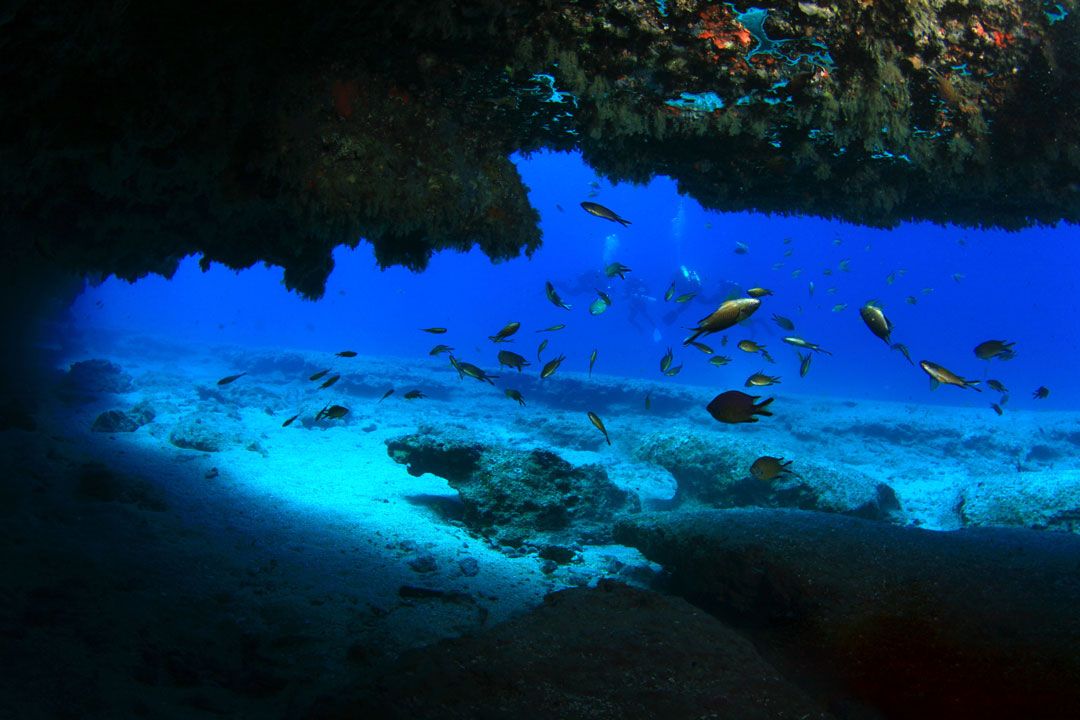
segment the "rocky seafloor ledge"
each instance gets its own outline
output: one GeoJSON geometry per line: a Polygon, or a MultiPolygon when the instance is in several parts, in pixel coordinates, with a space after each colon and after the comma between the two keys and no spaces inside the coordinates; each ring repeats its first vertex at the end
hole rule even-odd
{"type": "Polygon", "coordinates": [[[1079,414],[1011,411],[1008,424],[984,410],[777,395],[775,417],[751,426],[719,426],[703,409],[711,390],[566,371],[556,384],[514,378],[529,403],[523,407],[486,383],[461,378],[443,361],[361,357],[332,362],[340,379],[323,390],[307,378],[329,365],[324,353],[226,347],[194,350],[134,336],[101,353],[67,359],[33,414],[6,409],[0,435],[9,470],[2,488],[3,556],[0,694],[23,717],[298,717],[474,717],[526,717],[538,707],[597,717],[725,715],[743,717],[916,717],[978,710],[982,717],[1058,717],[1050,699],[1074,708],[1078,541],[1070,521],[1077,513],[1079,414]],[[763,484],[749,477],[749,464],[762,453],[788,457],[800,476],[763,484]],[[603,415],[612,445],[587,421],[586,408],[603,415]],[[342,418],[315,418],[318,410],[334,402],[349,410],[342,418]],[[425,398],[403,400],[409,389],[422,389],[425,398]],[[217,379],[246,372],[225,386],[217,379]],[[653,390],[648,413],[640,400],[653,390]]]}

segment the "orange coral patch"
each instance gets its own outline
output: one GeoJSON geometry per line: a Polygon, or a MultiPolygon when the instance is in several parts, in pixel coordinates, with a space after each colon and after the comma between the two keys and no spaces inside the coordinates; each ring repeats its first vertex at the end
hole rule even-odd
{"type": "Polygon", "coordinates": [[[336,113],[344,119],[350,118],[354,111],[353,102],[359,98],[359,90],[355,81],[339,81],[333,83],[331,89],[333,104],[336,113]]]}

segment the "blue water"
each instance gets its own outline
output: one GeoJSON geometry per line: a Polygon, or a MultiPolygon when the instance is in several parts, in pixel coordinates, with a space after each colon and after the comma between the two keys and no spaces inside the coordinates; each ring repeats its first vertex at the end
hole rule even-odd
{"type": "Polygon", "coordinates": [[[305,301],[283,288],[281,269],[261,266],[238,272],[217,265],[204,274],[190,257],[171,280],[151,276],[133,284],[110,279],[85,291],[72,310],[80,333],[161,333],[190,344],[238,344],[399,356],[416,363],[445,363],[427,353],[437,342],[454,346],[457,357],[498,373],[497,349],[513,349],[536,363],[537,344],[548,337],[545,359],[566,354],[562,370],[586,371],[591,350],[599,350],[595,372],[709,386],[719,391],[742,386],[748,374],[760,370],[783,379],[770,391],[987,407],[998,395],[943,387],[931,392],[926,375],[867,331],[857,311],[864,302],[877,299],[895,325],[892,341],[907,344],[915,361],[929,359],[967,378],[999,378],[1011,391],[1008,408],[1080,408],[1080,384],[1073,369],[1080,350],[1080,317],[1074,312],[1080,256],[1080,229],[1066,225],[1008,233],[912,223],[885,231],[812,218],[707,212],[664,177],[644,186],[610,184],[596,177],[577,155],[543,154],[516,160],[542,219],[543,247],[532,256],[494,265],[479,252],[437,254],[423,274],[396,268],[380,271],[367,244],[334,253],[335,267],[321,301],[305,301]],[[755,286],[773,289],[751,321],[727,332],[730,343],[721,348],[719,334],[702,340],[733,360],[729,366],[716,369],[700,351],[680,345],[687,329],[735,290],[755,286]],[[796,351],[779,340],[786,334],[770,320],[774,312],[794,320],[797,334],[834,353],[815,358],[807,378],[799,379],[796,351]],[[1015,360],[979,361],[971,350],[987,338],[1015,341],[1015,360]],[[632,316],[627,282],[600,274],[611,260],[630,266],[642,309],[632,316]],[[589,215],[578,206],[584,200],[602,203],[633,222],[628,228],[589,215]],[[743,338],[766,345],[778,363],[771,365],[734,347],[743,338]],[[511,320],[523,323],[512,344],[497,346],[485,339],[511,320]],[[684,369],[676,378],[661,375],[658,362],[669,346],[684,369]],[[599,317],[588,313],[596,288],[609,293],[613,306],[599,317]],[[700,296],[682,306],[662,299],[673,279],[678,294],[697,290],[700,296]],[[544,280],[551,280],[572,311],[556,308],[544,296],[544,280]],[[1032,391],[1041,384],[1052,390],[1049,400],[1033,400],[1032,391]],[[438,337],[418,331],[431,325],[450,328],[438,337]],[[537,330],[562,322],[566,330],[539,334],[537,330]],[[745,243],[748,253],[736,254],[736,243],[745,243]],[[846,258],[850,272],[838,269],[846,258]]]}

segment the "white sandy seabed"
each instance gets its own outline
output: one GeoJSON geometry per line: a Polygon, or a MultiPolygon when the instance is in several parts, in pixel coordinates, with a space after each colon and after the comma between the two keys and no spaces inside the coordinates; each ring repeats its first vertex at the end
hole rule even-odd
{"type": "Polygon", "coordinates": [[[494,547],[452,518],[457,495],[440,477],[413,477],[387,456],[385,440],[426,427],[451,427],[492,445],[551,449],[575,464],[600,463],[615,482],[639,494],[647,507],[672,496],[676,484],[667,472],[633,457],[640,440],[654,432],[715,438],[739,449],[745,466],[764,454],[860,473],[892,486],[901,505],[894,521],[947,531],[968,524],[1008,524],[1069,530],[1080,506],[1080,412],[1008,412],[999,418],[986,407],[962,408],[795,396],[773,387],[775,416],[753,425],[721,426],[703,408],[718,390],[562,372],[544,382],[504,373],[499,386],[523,388],[524,408],[490,385],[456,375],[443,359],[341,358],[321,353],[220,347],[195,353],[147,338],[132,338],[97,357],[113,361],[132,377],[132,392],[99,395],[84,402],[49,400],[37,417],[37,431],[9,430],[1,434],[13,477],[2,503],[8,559],[3,581],[5,625],[14,629],[0,660],[21,670],[7,676],[14,705],[32,716],[44,699],[89,717],[114,711],[163,717],[294,715],[357,671],[407,649],[490,625],[536,606],[547,592],[608,577],[644,582],[660,570],[633,550],[617,546],[582,547],[575,562],[545,573],[536,554],[494,547]],[[129,410],[143,400],[154,409],[154,420],[130,433],[90,432],[93,421],[105,409],[129,410]],[[231,440],[212,453],[177,447],[169,440],[175,427],[196,417],[231,440]],[[614,442],[609,448],[584,415],[593,398],[614,442]],[[307,376],[326,367],[343,374],[336,386],[319,391],[307,376]],[[313,423],[312,415],[329,402],[351,410],[343,420],[313,423]],[[430,598],[402,596],[402,586],[439,589],[444,595],[430,598]],[[231,385],[216,386],[218,378],[247,370],[231,385]],[[401,397],[414,388],[429,396],[412,402],[401,397]],[[68,667],[58,683],[50,669],[68,667]],[[652,409],[645,411],[643,397],[651,390],[652,409]],[[290,427],[281,424],[294,413],[302,414],[290,427]]]}

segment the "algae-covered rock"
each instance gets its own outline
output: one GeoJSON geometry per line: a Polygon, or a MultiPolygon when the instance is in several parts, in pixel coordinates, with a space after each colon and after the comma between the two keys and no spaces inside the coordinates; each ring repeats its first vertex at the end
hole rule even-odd
{"type": "Polygon", "coordinates": [[[966,526],[1016,526],[1034,529],[1047,529],[1080,532],[1080,479],[1075,471],[1052,472],[1044,471],[1003,474],[968,484],[962,488],[959,509],[961,522],[966,526]]]}
{"type": "Polygon", "coordinates": [[[102,359],[92,359],[73,363],[64,377],[61,390],[65,398],[80,401],[88,401],[101,394],[113,394],[126,393],[133,390],[132,377],[118,365],[110,361],[102,359]]]}
{"type": "Polygon", "coordinates": [[[98,432],[112,433],[119,432],[133,432],[138,429],[139,424],[125,413],[119,410],[110,410],[102,413],[96,418],[91,427],[91,431],[98,432]]]}
{"type": "Polygon", "coordinates": [[[477,636],[451,640],[407,653],[398,663],[366,681],[354,691],[327,699],[308,720],[333,720],[349,718],[405,719],[482,718],[587,718],[594,720],[623,720],[629,718],[738,718],[742,720],[822,720],[831,717],[759,655],[744,637],[684,601],[603,579],[596,588],[564,590],[547,596],[541,607],[477,636]]]}
{"type": "Polygon", "coordinates": [[[678,486],[674,499],[675,503],[719,507],[787,507],[850,514],[873,519],[882,519],[899,510],[900,504],[892,488],[860,472],[809,460],[792,464],[792,471],[770,481],[763,481],[750,476],[749,467],[755,458],[747,453],[745,446],[729,440],[711,439],[695,434],[677,433],[656,433],[643,440],[636,452],[637,459],[656,464],[670,472],[678,486]]]}
{"type": "Polygon", "coordinates": [[[738,495],[737,485],[743,472],[738,463],[741,455],[735,444],[707,439],[699,435],[682,433],[657,433],[643,439],[637,449],[635,455],[637,459],[656,464],[670,472],[677,482],[677,489],[674,498],[676,503],[697,503],[728,506],[740,504],[736,499],[738,495]]]}
{"type": "Polygon", "coordinates": [[[469,527],[506,545],[517,546],[538,535],[565,535],[598,540],[609,536],[609,523],[618,513],[638,511],[638,497],[619,488],[610,481],[604,469],[597,465],[574,466],[552,452],[538,449],[518,450],[487,445],[464,437],[425,431],[386,441],[388,454],[397,462],[408,466],[408,472],[415,476],[430,473],[444,478],[460,495],[465,509],[464,520],[469,527]]]}
{"type": "Polygon", "coordinates": [[[170,442],[177,447],[205,452],[218,452],[240,443],[239,428],[236,422],[222,416],[193,413],[180,418],[169,435],[170,442]]]}
{"type": "Polygon", "coordinates": [[[704,609],[747,627],[766,658],[784,657],[786,665],[812,684],[821,683],[842,689],[887,717],[1054,717],[1045,700],[1053,697],[1055,709],[1080,704],[1080,622],[1080,582],[1076,578],[1080,539],[1069,534],[997,529],[932,532],[832,514],[792,510],[736,509],[645,514],[621,519],[615,527],[615,540],[636,548],[670,572],[672,589],[704,609]]]}

